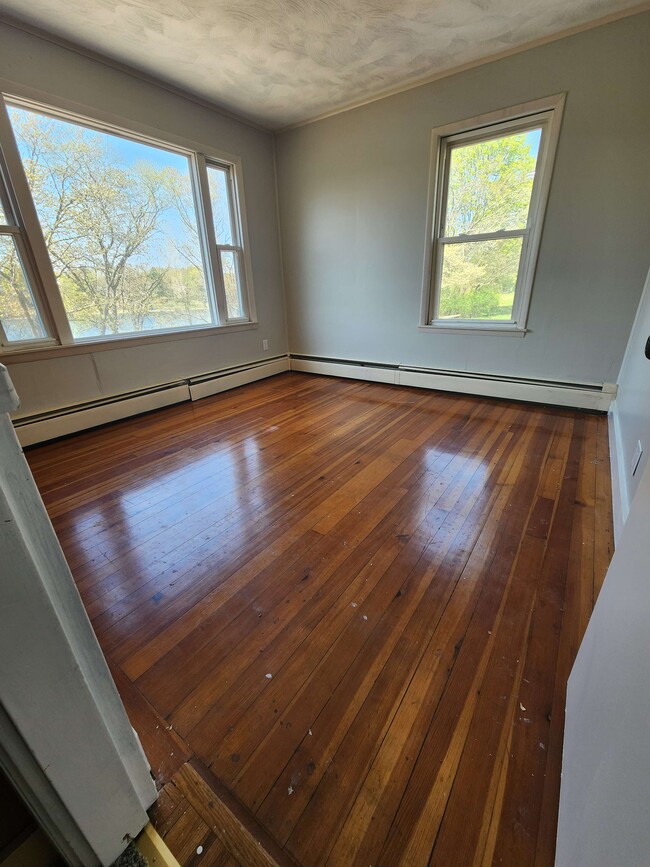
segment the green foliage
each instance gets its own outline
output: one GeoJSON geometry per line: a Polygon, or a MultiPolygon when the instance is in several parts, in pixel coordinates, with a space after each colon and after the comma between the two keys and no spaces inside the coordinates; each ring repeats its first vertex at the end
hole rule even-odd
{"type": "MultiPolygon", "coordinates": [[[[451,153],[445,236],[473,235],[504,230],[521,229],[526,226],[536,160],[524,134],[516,134],[454,148],[451,153]]],[[[501,295],[514,293],[522,245],[521,237],[440,245],[444,248],[439,314],[443,318],[476,319],[509,319],[512,308],[501,304],[501,295]]]]}
{"type": "MultiPolygon", "coordinates": [[[[102,335],[194,324],[206,324],[211,321],[201,259],[190,179],[173,165],[160,166],[149,160],[126,165],[105,135],[27,111],[11,109],[12,123],[66,311],[75,336],[102,335]]],[[[3,302],[3,315],[7,317],[7,308],[3,302]]],[[[0,275],[4,263],[0,258],[0,275]]]]}
{"type": "Polygon", "coordinates": [[[527,142],[525,132],[452,148],[449,176],[449,190],[445,235],[474,234],[521,228],[525,227],[532,188],[536,160],[527,142]]]}

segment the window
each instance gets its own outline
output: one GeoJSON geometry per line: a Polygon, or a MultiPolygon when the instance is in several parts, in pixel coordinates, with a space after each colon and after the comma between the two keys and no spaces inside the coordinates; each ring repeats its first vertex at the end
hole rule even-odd
{"type": "Polygon", "coordinates": [[[421,324],[449,330],[486,330],[497,333],[524,333],[559,120],[558,99],[554,98],[547,110],[539,112],[539,102],[512,111],[516,114],[507,119],[481,118],[433,132],[438,148],[434,148],[435,164],[432,170],[433,204],[429,222],[432,241],[425,269],[426,317],[421,324]]]}
{"type": "Polygon", "coordinates": [[[32,287],[33,279],[28,264],[23,231],[17,220],[15,209],[9,195],[9,190],[5,181],[6,171],[0,164],[0,308],[3,312],[0,328],[0,336],[4,344],[29,344],[35,341],[42,342],[49,336],[37,305],[32,287]]]}
{"type": "Polygon", "coordinates": [[[231,178],[228,171],[223,167],[209,163],[207,169],[216,245],[224,284],[228,319],[240,319],[245,315],[242,294],[243,250],[239,236],[238,221],[234,219],[235,215],[234,200],[231,178]]]}
{"type": "Polygon", "coordinates": [[[251,300],[235,164],[56,113],[43,107],[11,101],[0,124],[1,146],[7,158],[0,195],[0,316],[2,345],[13,349],[32,348],[42,342],[80,343],[245,323],[251,320],[251,300]],[[30,247],[44,262],[40,291],[35,291],[30,266],[30,247]],[[32,231],[18,224],[10,193],[33,215],[32,231]],[[52,310],[55,328],[46,329],[46,310],[52,310]]]}

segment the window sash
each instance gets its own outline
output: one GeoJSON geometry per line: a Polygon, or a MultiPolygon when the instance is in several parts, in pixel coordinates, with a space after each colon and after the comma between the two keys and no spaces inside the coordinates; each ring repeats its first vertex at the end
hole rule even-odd
{"type": "Polygon", "coordinates": [[[474,327],[481,326],[494,330],[523,326],[530,293],[530,284],[524,292],[524,285],[527,280],[532,281],[531,268],[534,264],[531,253],[531,236],[541,218],[541,196],[546,172],[549,153],[549,135],[554,109],[499,122],[489,123],[441,138],[439,143],[438,168],[435,178],[435,199],[434,224],[428,324],[452,328],[468,325],[474,327]],[[470,234],[443,235],[446,223],[451,161],[450,157],[454,148],[492,140],[534,129],[541,129],[541,133],[534,177],[525,226],[517,229],[470,234]],[[505,320],[473,319],[467,318],[451,320],[440,318],[439,314],[444,246],[517,237],[523,238],[518,267],[511,319],[505,320]]]}
{"type": "MultiPolygon", "coordinates": [[[[227,183],[226,183],[232,243],[228,244],[218,244],[214,235],[214,245],[224,293],[225,317],[227,322],[240,322],[250,320],[250,314],[246,281],[246,272],[242,239],[241,213],[238,205],[241,198],[237,195],[236,182],[232,168],[214,160],[205,159],[206,172],[212,167],[222,170],[226,169],[227,175],[227,183]],[[230,251],[234,253],[237,261],[237,286],[239,298],[239,305],[243,315],[236,317],[229,316],[225,299],[225,284],[220,255],[221,251],[230,251]]],[[[213,218],[212,209],[210,200],[210,217],[213,218]]],[[[211,224],[214,228],[214,223],[212,219],[211,224]]]]}
{"type": "Polygon", "coordinates": [[[247,278],[250,268],[243,241],[244,229],[237,179],[237,164],[210,158],[195,150],[163,142],[105,123],[23,99],[0,95],[0,199],[10,224],[0,224],[0,233],[13,235],[21,245],[21,259],[40,318],[47,333],[47,338],[24,341],[7,341],[0,323],[0,355],[19,349],[58,345],[65,346],[90,344],[107,341],[126,340],[169,333],[203,331],[230,324],[243,324],[252,320],[254,313],[251,285],[247,278]],[[52,265],[7,110],[7,104],[73,123],[88,129],[115,135],[188,158],[203,270],[211,320],[209,324],[152,329],[84,338],[74,338],[52,265]],[[228,203],[234,245],[217,245],[214,231],[206,165],[215,165],[227,173],[228,203]],[[232,250],[237,258],[241,316],[229,318],[219,250],[232,250]]]}
{"type": "Polygon", "coordinates": [[[8,161],[13,156],[12,149],[15,144],[12,134],[9,140],[2,134],[4,123],[9,124],[4,104],[0,99],[0,197],[6,222],[0,225],[0,236],[12,236],[24,278],[44,333],[43,336],[17,340],[8,338],[0,316],[0,353],[13,349],[47,347],[57,344],[52,323],[51,311],[45,301],[43,290],[34,258],[13,185],[11,185],[8,161]]]}

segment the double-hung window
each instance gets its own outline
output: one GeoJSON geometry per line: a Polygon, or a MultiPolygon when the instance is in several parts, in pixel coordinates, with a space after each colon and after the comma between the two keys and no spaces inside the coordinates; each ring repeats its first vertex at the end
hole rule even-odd
{"type": "Polygon", "coordinates": [[[24,228],[19,220],[16,206],[8,184],[6,167],[0,160],[0,309],[2,313],[0,324],[0,337],[3,345],[30,345],[46,342],[50,339],[49,329],[46,324],[47,320],[40,310],[35,289],[36,283],[35,274],[30,261],[24,228]]]}
{"type": "Polygon", "coordinates": [[[425,283],[422,326],[451,330],[524,334],[561,110],[561,98],[552,98],[505,112],[434,131],[429,247],[425,270],[425,283]]]}
{"type": "Polygon", "coordinates": [[[0,107],[0,336],[4,352],[32,349],[41,345],[90,343],[244,324],[254,319],[254,309],[240,193],[239,163],[164,142],[18,100],[7,99],[0,107]]]}

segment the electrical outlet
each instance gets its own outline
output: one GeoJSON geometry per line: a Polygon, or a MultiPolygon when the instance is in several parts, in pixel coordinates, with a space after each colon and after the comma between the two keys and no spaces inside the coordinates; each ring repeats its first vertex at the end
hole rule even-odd
{"type": "Polygon", "coordinates": [[[269,347],[267,338],[262,341],[263,349],[264,350],[268,350],[269,347]]]}
{"type": "Polygon", "coordinates": [[[636,447],[632,458],[631,467],[631,475],[634,476],[638,468],[641,457],[643,453],[643,448],[640,440],[639,440],[636,447]]]}

